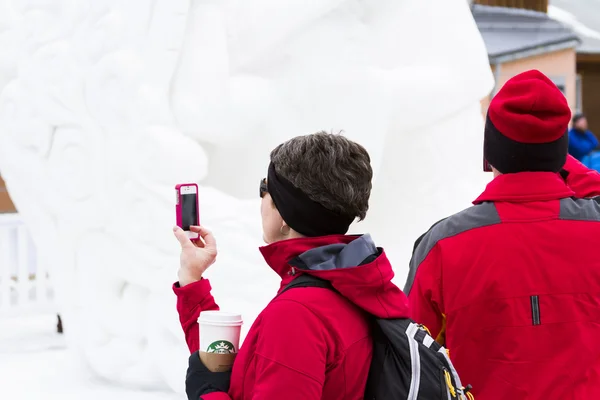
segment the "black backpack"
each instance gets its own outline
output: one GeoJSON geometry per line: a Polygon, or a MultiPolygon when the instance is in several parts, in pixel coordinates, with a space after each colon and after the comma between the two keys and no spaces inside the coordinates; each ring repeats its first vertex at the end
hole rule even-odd
{"type": "MultiPolygon", "coordinates": [[[[383,319],[372,316],[373,355],[364,396],[364,400],[473,400],[473,395],[469,392],[471,386],[463,387],[444,347],[438,344],[429,334],[425,327],[409,319],[383,319]]],[[[281,293],[294,288],[309,287],[326,288],[335,291],[330,282],[306,274],[302,274],[285,287],[281,293]]]]}

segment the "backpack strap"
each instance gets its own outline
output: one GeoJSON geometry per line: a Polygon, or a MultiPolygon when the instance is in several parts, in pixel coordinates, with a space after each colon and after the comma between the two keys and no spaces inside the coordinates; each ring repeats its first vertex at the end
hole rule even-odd
{"type": "Polygon", "coordinates": [[[294,288],[307,287],[315,287],[328,289],[336,291],[333,287],[331,283],[327,281],[309,274],[304,273],[299,276],[290,282],[279,294],[280,295],[289,290],[294,288]]]}
{"type": "MultiPolygon", "coordinates": [[[[290,282],[279,294],[280,295],[292,288],[307,287],[315,287],[328,289],[340,294],[329,281],[316,277],[307,273],[303,273],[290,282]]],[[[368,256],[358,265],[361,266],[373,262],[378,256],[382,254],[383,250],[382,248],[377,248],[377,252],[368,256]]],[[[310,269],[299,257],[297,257],[288,263],[302,271],[310,269]]]]}

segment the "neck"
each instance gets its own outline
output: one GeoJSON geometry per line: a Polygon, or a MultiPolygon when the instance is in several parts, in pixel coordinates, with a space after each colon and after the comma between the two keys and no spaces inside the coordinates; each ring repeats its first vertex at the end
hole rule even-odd
{"type": "Polygon", "coordinates": [[[278,239],[277,241],[281,241],[291,239],[296,239],[303,238],[307,237],[299,233],[292,229],[291,229],[288,231],[290,232],[285,235],[281,235],[278,239]]]}

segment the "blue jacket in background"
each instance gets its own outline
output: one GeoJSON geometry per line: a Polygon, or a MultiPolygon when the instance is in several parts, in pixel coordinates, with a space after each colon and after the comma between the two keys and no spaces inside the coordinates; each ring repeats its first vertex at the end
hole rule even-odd
{"type": "Polygon", "coordinates": [[[569,144],[568,148],[569,154],[575,158],[580,161],[593,150],[597,147],[599,143],[597,139],[592,132],[588,130],[584,132],[579,131],[573,128],[569,130],[568,134],[569,138],[569,144]]]}

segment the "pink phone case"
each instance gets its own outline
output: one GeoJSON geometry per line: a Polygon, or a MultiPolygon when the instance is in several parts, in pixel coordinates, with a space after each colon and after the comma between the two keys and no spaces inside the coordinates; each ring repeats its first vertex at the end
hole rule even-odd
{"type": "MultiPolygon", "coordinates": [[[[181,203],[182,205],[181,196],[181,188],[187,186],[194,186],[196,189],[196,209],[198,210],[197,215],[197,220],[195,221],[195,225],[200,225],[199,219],[200,211],[199,213],[198,189],[198,185],[194,183],[188,183],[184,184],[178,184],[175,186],[176,194],[176,225],[182,228],[182,214],[181,203]]],[[[193,240],[199,238],[199,235],[190,231],[186,231],[189,238],[193,240]]]]}

